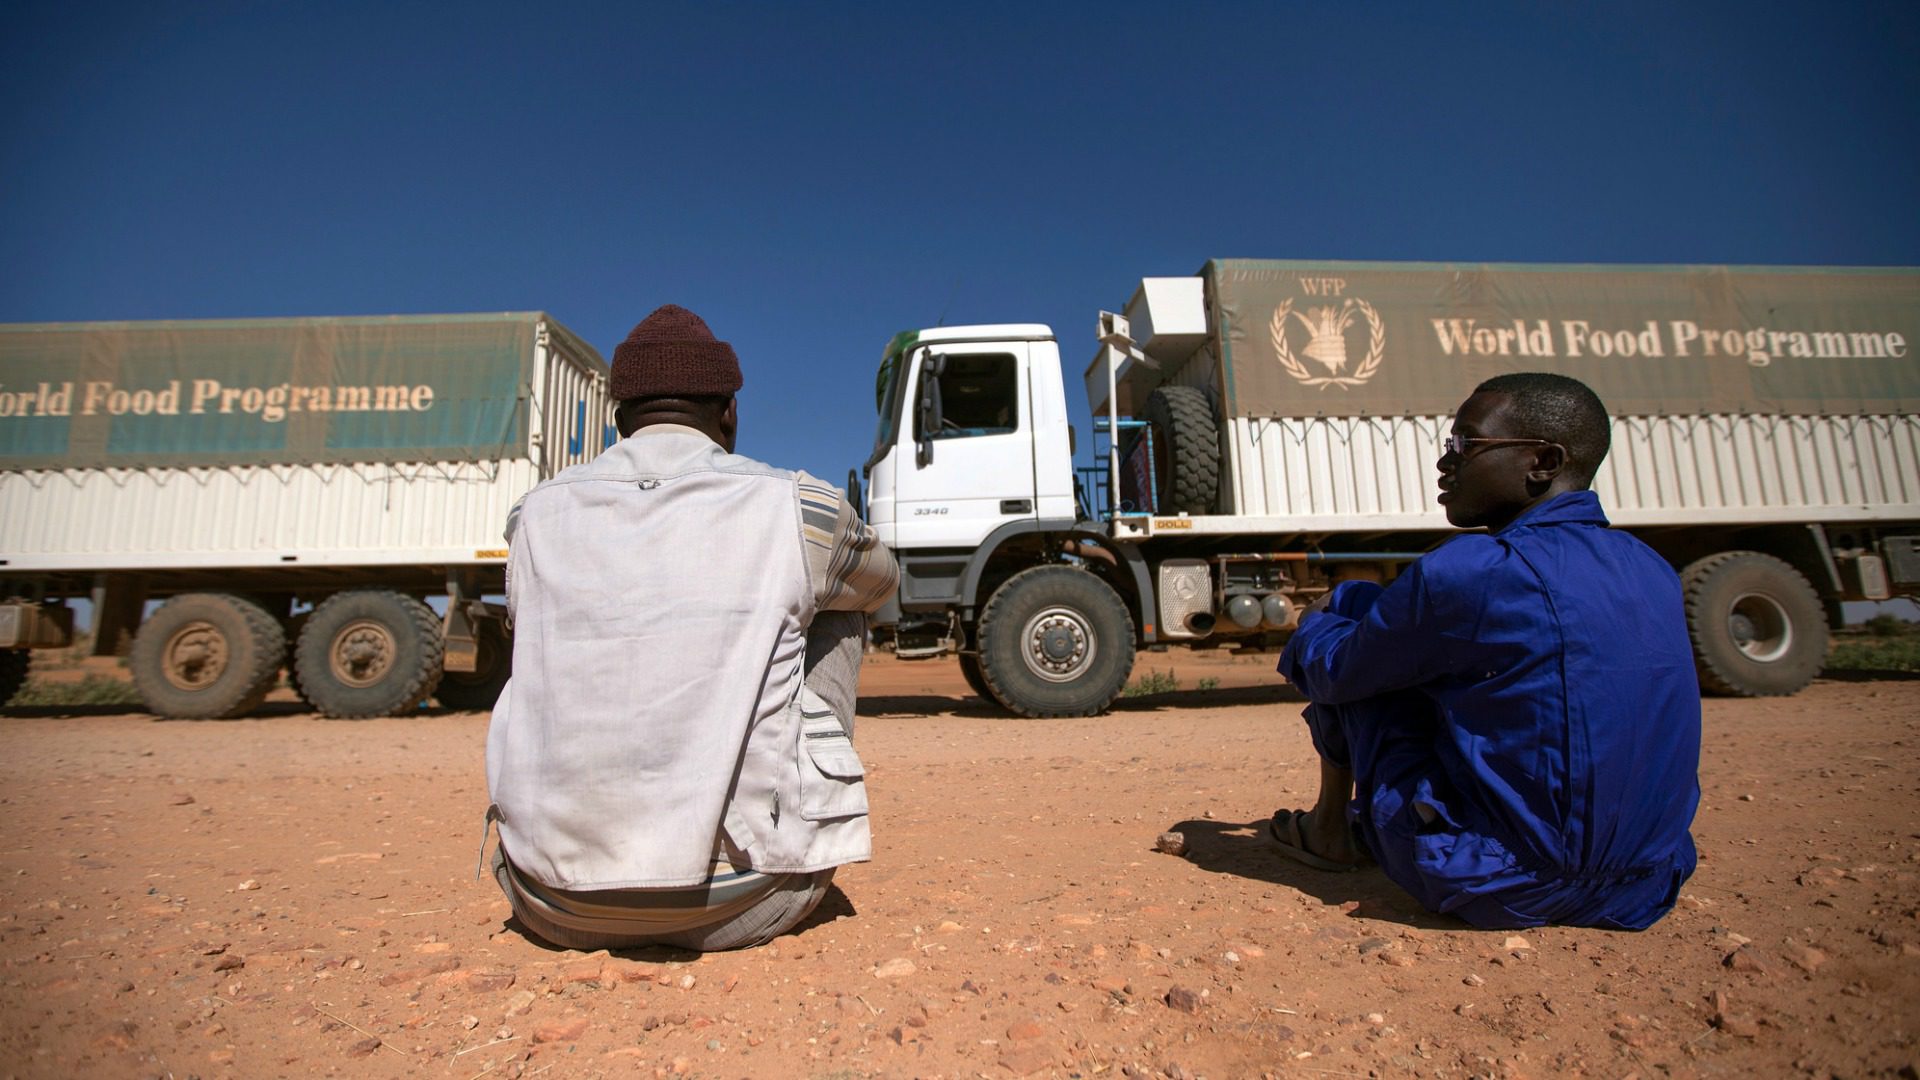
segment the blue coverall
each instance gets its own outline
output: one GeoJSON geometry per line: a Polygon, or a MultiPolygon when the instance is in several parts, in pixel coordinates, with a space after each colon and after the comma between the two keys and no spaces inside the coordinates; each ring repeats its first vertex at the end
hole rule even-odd
{"type": "Polygon", "coordinates": [[[1306,618],[1280,657],[1279,671],[1312,702],[1305,713],[1317,752],[1354,773],[1357,791],[1348,812],[1360,838],[1386,874],[1427,907],[1487,928],[1561,924],[1643,930],[1669,911],[1697,862],[1689,827],[1699,800],[1700,701],[1679,582],[1668,564],[1634,536],[1610,529],[1594,493],[1575,491],[1541,503],[1495,534],[1463,534],[1420,559],[1386,587],[1354,581],[1337,587],[1328,610],[1306,618]]]}

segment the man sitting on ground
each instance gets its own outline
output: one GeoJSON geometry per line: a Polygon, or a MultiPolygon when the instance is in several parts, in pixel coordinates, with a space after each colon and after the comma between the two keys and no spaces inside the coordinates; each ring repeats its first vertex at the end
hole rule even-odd
{"type": "Polygon", "coordinates": [[[1562,924],[1642,930],[1668,912],[1697,861],[1689,827],[1698,802],[1699,693],[1677,576],[1662,558],[1628,533],[1611,530],[1590,484],[1610,445],[1610,423],[1599,397],[1579,381],[1552,374],[1511,374],[1484,381],[1459,409],[1439,467],[1439,500],[1454,526],[1487,530],[1457,537],[1409,567],[1388,586],[1352,581],[1335,587],[1321,611],[1309,611],[1281,656],[1279,669],[1312,703],[1304,713],[1320,760],[1321,790],[1313,810],[1277,812],[1267,828],[1284,855],[1320,869],[1351,869],[1370,858],[1426,907],[1486,928],[1562,924]]]}
{"type": "Polygon", "coordinates": [[[513,674],[493,713],[487,744],[488,784],[500,833],[494,872],[522,926],[547,942],[580,950],[665,944],[708,951],[760,944],[798,924],[821,902],[836,867],[871,855],[863,769],[850,741],[866,619],[897,587],[896,563],[833,486],[734,454],[740,369],[733,350],[690,311],[668,304],[649,315],[616,350],[609,387],[621,442],[531,490],[510,518],[507,593],[515,630],[513,674]]]}

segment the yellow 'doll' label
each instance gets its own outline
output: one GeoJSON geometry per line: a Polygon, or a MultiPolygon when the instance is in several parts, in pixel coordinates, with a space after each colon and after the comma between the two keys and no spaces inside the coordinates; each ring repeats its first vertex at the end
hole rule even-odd
{"type": "Polygon", "coordinates": [[[1154,519],[1154,528],[1159,529],[1193,529],[1193,524],[1190,519],[1178,518],[1171,519],[1154,519]]]}
{"type": "Polygon", "coordinates": [[[474,558],[488,559],[497,558],[502,559],[507,558],[509,554],[509,549],[503,548],[496,549],[476,549],[474,558]]]}

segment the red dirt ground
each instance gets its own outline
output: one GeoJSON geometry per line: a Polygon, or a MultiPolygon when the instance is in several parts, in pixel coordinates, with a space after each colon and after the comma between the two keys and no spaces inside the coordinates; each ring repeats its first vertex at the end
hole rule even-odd
{"type": "Polygon", "coordinates": [[[1641,935],[1558,928],[1494,934],[1423,913],[1374,872],[1327,876],[1275,859],[1244,824],[1310,800],[1316,769],[1297,705],[1264,658],[1147,653],[1136,666],[1219,687],[1128,699],[1109,717],[1044,723],[1006,719],[969,697],[952,663],[869,662],[856,738],[869,767],[876,859],[842,871],[823,909],[797,933],[759,950],[705,957],[657,950],[612,956],[555,952],[519,934],[492,882],[474,878],[484,805],[484,713],[434,713],[369,721],[325,721],[285,701],[248,721],[168,722],[113,707],[9,710],[0,721],[0,1072],[22,1076],[850,1077],[1915,1075],[1920,1065],[1920,681],[1821,681],[1792,699],[1707,702],[1698,839],[1704,860],[1673,915],[1641,935]],[[1153,852],[1155,836],[1175,828],[1192,842],[1185,858],[1153,852]]]}

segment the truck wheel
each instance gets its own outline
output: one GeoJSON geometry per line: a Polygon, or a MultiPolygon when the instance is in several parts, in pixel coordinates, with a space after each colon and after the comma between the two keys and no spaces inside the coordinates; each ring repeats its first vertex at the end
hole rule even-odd
{"type": "Polygon", "coordinates": [[[1142,412],[1153,433],[1154,466],[1160,497],[1155,506],[1163,513],[1209,514],[1215,505],[1219,476],[1219,437],[1212,408],[1205,393],[1197,388],[1182,386],[1162,386],[1151,393],[1142,412]]]}
{"type": "Polygon", "coordinates": [[[1003,583],[987,602],[979,622],[979,663],[991,698],[1018,714],[1038,718],[1094,715],[1105,710],[1119,694],[1132,668],[1134,648],[1134,626],[1125,604],[1110,586],[1090,572],[1066,566],[1043,566],[1024,570],[1003,583]]]}
{"type": "Polygon", "coordinates": [[[499,623],[488,619],[481,624],[477,637],[477,666],[474,672],[444,671],[434,695],[442,706],[456,710],[489,710],[493,708],[511,673],[512,644],[499,623]]]}
{"type": "Polygon", "coordinates": [[[5,706],[26,682],[30,666],[31,654],[29,650],[23,649],[0,650],[0,706],[5,706]]]}
{"type": "Polygon", "coordinates": [[[978,655],[962,653],[957,655],[960,669],[967,684],[975,694],[990,704],[999,703],[984,680],[978,655]]]}
{"type": "Polygon", "coordinates": [[[324,715],[337,718],[358,718],[390,715],[409,711],[433,692],[442,672],[443,648],[439,621],[427,605],[410,596],[386,590],[356,590],[334,594],[311,611],[294,651],[300,691],[324,715]]]}
{"type": "Polygon", "coordinates": [[[135,687],[148,708],[159,715],[176,718],[211,719],[241,716],[258,706],[274,686],[287,653],[282,624],[253,600],[238,595],[205,593],[179,595],[165,602],[138,628],[128,659],[135,687]]]}
{"type": "Polygon", "coordinates": [[[1693,562],[1682,573],[1687,617],[1701,686],[1710,692],[1740,696],[1790,695],[1806,686],[1823,668],[1830,634],[1821,601],[1804,576],[1782,560],[1759,552],[1737,551],[1716,554],[1693,562]]]}

